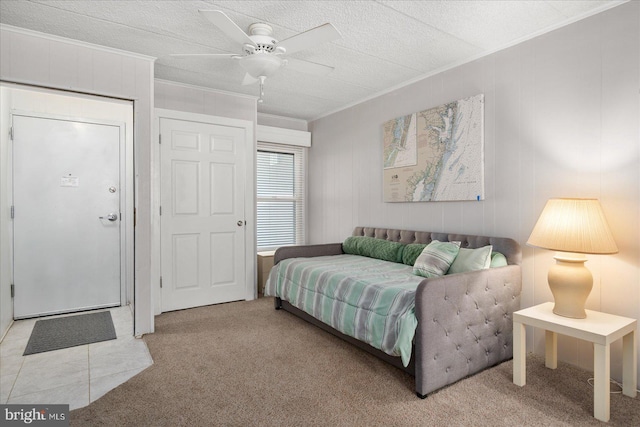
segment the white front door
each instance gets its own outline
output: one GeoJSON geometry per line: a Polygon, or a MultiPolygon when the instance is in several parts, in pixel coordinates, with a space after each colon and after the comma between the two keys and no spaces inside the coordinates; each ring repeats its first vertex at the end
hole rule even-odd
{"type": "Polygon", "coordinates": [[[13,114],[13,124],[14,288],[14,318],[21,318],[121,305],[120,169],[121,143],[124,137],[124,126],[13,114]]]}
{"type": "Polygon", "coordinates": [[[246,295],[245,224],[245,128],[217,125],[193,121],[160,118],[161,155],[161,311],[167,311],[244,299],[246,295]]]}

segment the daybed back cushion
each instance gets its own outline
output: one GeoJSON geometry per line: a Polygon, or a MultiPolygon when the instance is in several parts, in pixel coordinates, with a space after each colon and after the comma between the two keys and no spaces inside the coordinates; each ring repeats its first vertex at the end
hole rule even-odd
{"type": "Polygon", "coordinates": [[[417,243],[413,243],[406,245],[402,255],[402,263],[408,265],[413,266],[419,256],[420,256],[427,244],[417,243]]]}
{"type": "Polygon", "coordinates": [[[482,247],[492,245],[494,252],[498,252],[504,255],[509,265],[521,265],[522,257],[520,246],[515,240],[508,238],[482,236],[459,234],[419,231],[366,227],[359,227],[354,228],[353,236],[366,236],[393,242],[399,242],[405,244],[411,244],[416,243],[428,245],[432,240],[447,241],[457,241],[461,242],[461,248],[466,248],[473,249],[482,247]]]}
{"type": "Polygon", "coordinates": [[[501,267],[504,266],[508,265],[508,263],[506,257],[502,254],[498,252],[492,252],[491,256],[490,267],[491,268],[501,267]]]}
{"type": "Polygon", "coordinates": [[[359,255],[383,260],[393,262],[402,262],[402,256],[404,245],[401,243],[364,236],[353,236],[346,238],[343,244],[343,250],[346,254],[359,255]]]}

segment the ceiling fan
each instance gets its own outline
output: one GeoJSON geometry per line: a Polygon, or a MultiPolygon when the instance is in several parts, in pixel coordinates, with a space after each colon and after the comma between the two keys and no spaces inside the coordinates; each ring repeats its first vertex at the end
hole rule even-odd
{"type": "Polygon", "coordinates": [[[249,35],[245,32],[223,12],[218,10],[198,10],[201,14],[215,25],[231,39],[242,45],[242,54],[174,54],[173,57],[197,57],[228,58],[237,59],[246,72],[242,85],[246,85],[260,82],[260,96],[258,102],[263,102],[265,80],[287,64],[290,69],[316,75],[326,75],[334,69],[330,66],[288,57],[284,59],[285,55],[289,54],[340,38],[341,36],[337,29],[329,22],[281,41],[276,40],[272,35],[272,27],[265,23],[254,23],[249,26],[249,35]]]}

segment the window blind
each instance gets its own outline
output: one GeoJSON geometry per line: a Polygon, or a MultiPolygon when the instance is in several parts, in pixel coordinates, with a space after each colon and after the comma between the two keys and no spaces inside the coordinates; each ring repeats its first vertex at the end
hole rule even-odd
{"type": "Polygon", "coordinates": [[[305,244],[305,175],[304,171],[305,161],[305,148],[278,144],[258,142],[257,165],[257,240],[258,250],[274,249],[281,246],[305,244]]]}

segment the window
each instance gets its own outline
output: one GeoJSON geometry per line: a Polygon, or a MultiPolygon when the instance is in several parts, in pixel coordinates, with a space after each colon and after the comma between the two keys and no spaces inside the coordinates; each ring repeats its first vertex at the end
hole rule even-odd
{"type": "Polygon", "coordinates": [[[301,147],[258,142],[257,163],[257,244],[258,250],[274,249],[281,246],[305,244],[305,179],[304,175],[305,149],[301,147]]]}

